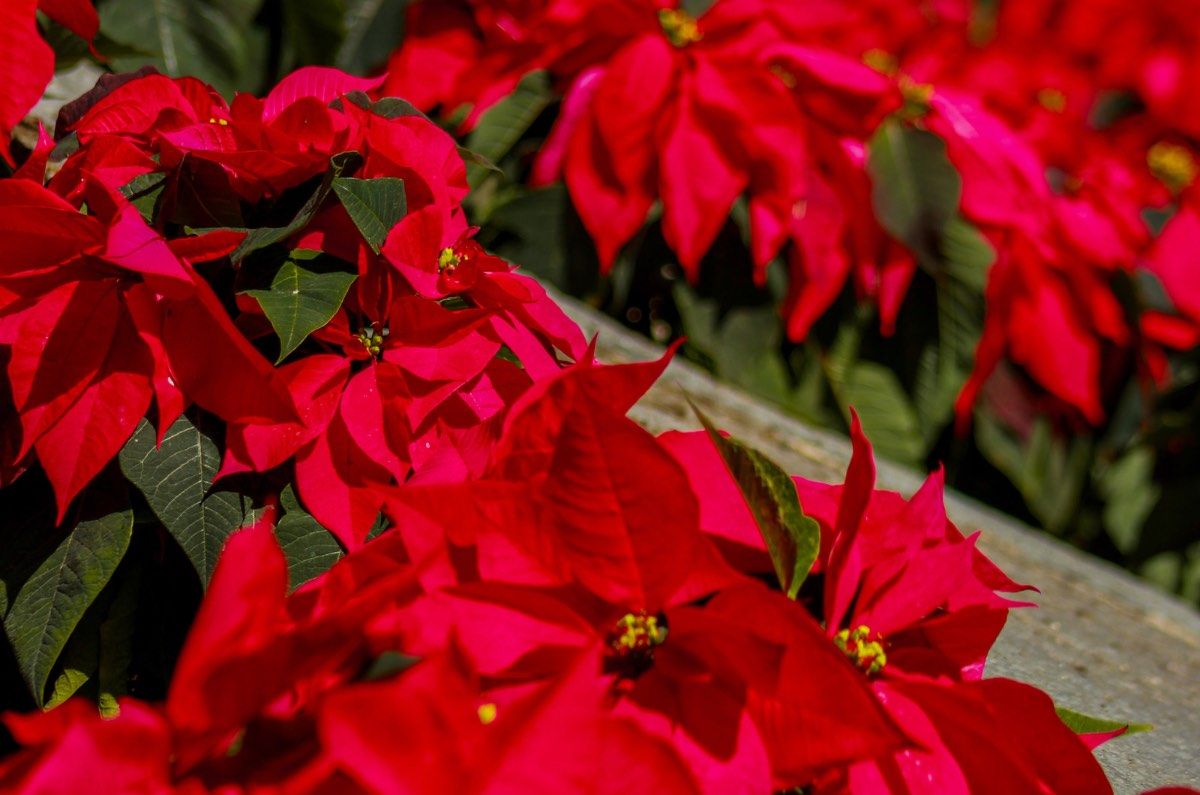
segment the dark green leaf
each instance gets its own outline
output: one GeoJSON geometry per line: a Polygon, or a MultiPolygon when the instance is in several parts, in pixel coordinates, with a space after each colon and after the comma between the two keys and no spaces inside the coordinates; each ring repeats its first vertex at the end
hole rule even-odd
{"type": "Polygon", "coordinates": [[[1045,417],[1037,417],[1030,433],[1024,438],[1019,438],[997,418],[986,412],[976,412],[975,436],[981,452],[1017,486],[1031,511],[1048,530],[1055,533],[1062,533],[1078,509],[1081,494],[1087,478],[1093,443],[1090,436],[1082,435],[1065,438],[1056,434],[1045,417]]]}
{"type": "Polygon", "coordinates": [[[779,351],[781,332],[778,309],[771,303],[754,306],[736,305],[722,316],[718,299],[703,298],[689,285],[681,281],[673,285],[672,294],[679,312],[684,335],[688,338],[689,349],[699,349],[710,362],[713,370],[719,378],[743,387],[782,406],[790,403],[790,387],[786,365],[779,351]]]}
{"type": "Polygon", "coordinates": [[[469,182],[473,190],[489,173],[504,176],[504,171],[487,157],[466,147],[460,146],[456,148],[467,166],[469,182]]]}
{"type": "Polygon", "coordinates": [[[375,253],[379,253],[389,231],[403,218],[407,211],[406,195],[403,180],[398,178],[355,179],[343,177],[333,180],[333,189],[359,230],[375,253]]]}
{"type": "Polygon", "coordinates": [[[87,610],[109,581],[128,548],[132,532],[133,514],[130,509],[78,523],[20,586],[18,593],[8,595],[10,602],[4,620],[4,626],[23,677],[39,706],[44,703],[46,686],[51,671],[87,610]]]}
{"type": "Polygon", "coordinates": [[[99,643],[98,700],[101,713],[108,718],[120,712],[117,699],[128,693],[129,675],[133,662],[133,639],[140,595],[141,571],[127,566],[125,575],[119,579],[119,587],[103,621],[99,628],[99,643]]]}
{"type": "Polygon", "coordinates": [[[913,400],[926,450],[933,445],[953,416],[954,404],[973,369],[975,353],[982,331],[985,308],[983,294],[947,273],[936,274],[937,338],[922,351],[913,388],[913,400]]]}
{"type": "MultiPolygon", "coordinates": [[[[428,116],[406,100],[398,97],[386,97],[374,102],[364,91],[352,91],[344,95],[344,100],[350,102],[383,118],[390,119],[417,116],[424,118],[433,122],[428,116]]],[[[333,106],[340,108],[343,99],[334,100],[333,106]]]]}
{"type": "Polygon", "coordinates": [[[1102,468],[1096,480],[1097,489],[1104,502],[1102,519],[1105,529],[1117,548],[1125,555],[1130,555],[1137,549],[1144,525],[1161,496],[1162,487],[1154,482],[1155,454],[1151,447],[1144,445],[1133,448],[1115,461],[1102,468]]]}
{"type": "Polygon", "coordinates": [[[246,521],[242,497],[231,492],[209,491],[220,464],[220,451],[216,443],[185,416],[180,416],[167,431],[161,446],[157,446],[155,428],[144,418],[119,455],[121,469],[128,479],[144,496],[157,517],[180,545],[195,568],[203,586],[208,584],[221,549],[229,535],[246,521]]]}
{"type": "Polygon", "coordinates": [[[697,18],[701,16],[708,11],[716,0],[681,0],[680,7],[690,15],[697,18]]]}
{"type": "Polygon", "coordinates": [[[50,709],[56,707],[75,695],[90,681],[96,677],[99,667],[99,613],[94,610],[88,610],[69,638],[57,664],[55,673],[43,708],[50,709]]]}
{"type": "Polygon", "coordinates": [[[919,464],[924,454],[925,444],[916,410],[895,373],[879,363],[859,358],[864,330],[874,317],[868,309],[861,306],[852,322],[843,323],[835,340],[823,362],[828,383],[845,417],[849,417],[849,409],[854,408],[858,413],[866,432],[880,453],[891,459],[912,465],[919,464]]]}
{"type": "MultiPolygon", "coordinates": [[[[52,48],[55,56],[54,63],[56,75],[76,67],[82,60],[94,64],[88,42],[72,31],[39,12],[38,17],[39,26],[43,37],[52,48]]],[[[93,43],[95,49],[107,58],[126,57],[131,56],[146,57],[155,55],[142,47],[128,45],[114,40],[101,31],[97,35],[93,43]]]]}
{"type": "Polygon", "coordinates": [[[346,33],[345,27],[346,15],[345,0],[281,0],[282,32],[280,73],[288,73],[301,66],[333,64],[346,33]]]}
{"type": "Polygon", "coordinates": [[[1168,294],[1160,278],[1149,270],[1139,268],[1134,275],[1138,296],[1141,306],[1154,311],[1173,315],[1177,310],[1174,303],[1168,294]]]}
{"type": "Polygon", "coordinates": [[[141,570],[126,561],[100,595],[89,607],[69,639],[55,667],[49,695],[44,705],[45,710],[54,708],[77,694],[96,701],[102,716],[113,717],[119,712],[118,698],[128,692],[129,671],[132,664],[134,619],[137,611],[141,570]]]}
{"type": "Polygon", "coordinates": [[[406,0],[345,0],[344,35],[333,64],[344,71],[356,74],[369,73],[381,66],[403,36],[406,0]]]}
{"type": "Polygon", "coordinates": [[[252,23],[263,0],[154,0],[148,3],[143,0],[110,0],[99,5],[102,32],[113,40],[133,50],[149,51],[152,55],[121,55],[110,58],[114,71],[130,71],[147,63],[172,76],[195,76],[213,85],[226,96],[231,96],[234,89],[258,90],[265,59],[265,40],[252,23]]]}
{"type": "Polygon", "coordinates": [[[833,384],[834,392],[845,409],[852,407],[857,411],[865,431],[880,454],[895,461],[911,465],[920,465],[926,448],[916,410],[893,371],[884,365],[865,360],[856,362],[847,369],[842,380],[833,384]]]}
{"type": "Polygon", "coordinates": [[[734,439],[722,436],[705,415],[693,404],[693,409],[733,476],[749,508],[764,539],[782,589],[790,598],[795,599],[815,560],[820,548],[820,530],[817,522],[803,513],[794,483],[786,472],[764,455],[734,439]]]}
{"type": "Polygon", "coordinates": [[[890,119],[881,125],[870,143],[868,167],[872,182],[872,198],[876,215],[886,230],[903,243],[926,265],[939,261],[939,241],[947,224],[957,217],[961,191],[961,179],[946,155],[946,143],[931,133],[905,125],[897,119],[890,119]]]}
{"type": "Polygon", "coordinates": [[[366,681],[375,681],[391,677],[403,672],[420,662],[421,658],[394,651],[385,651],[369,665],[361,678],[366,681]]]}
{"type": "Polygon", "coordinates": [[[269,290],[250,290],[245,292],[257,300],[279,337],[281,348],[277,363],[282,361],[289,355],[313,332],[325,326],[339,309],[356,275],[336,270],[319,270],[317,264],[319,260],[298,261],[298,256],[305,252],[293,252],[276,273],[269,290]]]}
{"type": "Polygon", "coordinates": [[[344,555],[343,550],[335,538],[311,516],[303,511],[290,485],[281,492],[280,499],[284,514],[277,524],[275,533],[288,563],[290,587],[294,589],[325,572],[344,555]]]}
{"type": "Polygon", "coordinates": [[[995,249],[983,234],[973,225],[958,216],[948,221],[942,230],[941,249],[941,260],[949,276],[975,292],[982,294],[986,286],[989,270],[996,257],[995,249]]]}
{"type": "Polygon", "coordinates": [[[511,94],[484,112],[465,142],[468,149],[492,162],[498,162],[507,154],[553,99],[549,77],[545,71],[535,71],[524,76],[511,94]]]}
{"type": "Polygon", "coordinates": [[[139,175],[119,190],[134,205],[148,222],[152,222],[159,198],[162,194],[167,177],[165,173],[155,172],[155,173],[139,175]]]}
{"type": "Polygon", "coordinates": [[[280,227],[257,228],[251,231],[231,256],[234,263],[239,263],[249,254],[255,251],[284,241],[290,236],[304,228],[316,214],[332,190],[333,181],[352,173],[362,164],[362,157],[359,153],[350,151],[337,154],[331,158],[330,167],[320,185],[287,225],[280,227]]]}
{"type": "Polygon", "coordinates": [[[1126,736],[1153,730],[1153,726],[1149,724],[1138,724],[1089,716],[1063,707],[1056,707],[1056,712],[1065,725],[1077,734],[1106,733],[1125,728],[1126,730],[1122,736],[1126,736]]]}

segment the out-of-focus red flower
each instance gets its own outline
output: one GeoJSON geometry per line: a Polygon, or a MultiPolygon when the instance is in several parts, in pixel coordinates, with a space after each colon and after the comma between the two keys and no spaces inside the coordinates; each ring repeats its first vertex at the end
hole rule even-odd
{"type": "Polygon", "coordinates": [[[166,721],[159,710],[133,699],[121,699],[119,715],[111,719],[101,718],[93,704],[77,698],[49,712],[26,715],[6,714],[0,719],[23,751],[0,761],[0,787],[9,792],[32,793],[38,792],[59,793],[87,791],[99,780],[119,791],[164,794],[172,791],[169,765],[170,736],[166,721]]]}
{"type": "Polygon", "coordinates": [[[50,46],[42,39],[38,27],[37,15],[39,11],[90,43],[98,33],[99,19],[89,0],[13,0],[0,7],[0,86],[0,155],[11,166],[13,162],[8,146],[12,131],[40,99],[54,74],[54,54],[50,46]]]}
{"type": "Polygon", "coordinates": [[[1142,315],[1143,332],[1155,342],[1174,350],[1186,350],[1200,344],[1200,280],[1198,276],[1196,253],[1200,244],[1200,211],[1191,207],[1184,207],[1172,218],[1147,254],[1144,267],[1160,281],[1175,310],[1171,314],[1153,310],[1142,315]]]}

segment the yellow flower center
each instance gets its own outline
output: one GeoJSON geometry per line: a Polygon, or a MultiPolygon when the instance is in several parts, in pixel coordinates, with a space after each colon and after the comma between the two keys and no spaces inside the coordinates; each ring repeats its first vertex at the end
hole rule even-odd
{"type": "Polygon", "coordinates": [[[661,624],[656,616],[648,616],[643,613],[628,613],[618,621],[612,643],[613,648],[619,653],[626,653],[651,649],[665,642],[667,634],[667,628],[661,624]]]}
{"type": "Polygon", "coordinates": [[[795,75],[781,65],[775,64],[770,67],[770,71],[781,81],[786,88],[793,89],[797,86],[798,82],[795,75]]]}
{"type": "Polygon", "coordinates": [[[862,60],[865,65],[881,74],[888,76],[894,76],[898,73],[899,65],[897,59],[892,54],[880,49],[870,49],[863,54],[862,60]]]}
{"type": "Polygon", "coordinates": [[[681,48],[700,41],[703,37],[696,19],[685,11],[681,9],[660,9],[659,14],[659,21],[668,40],[676,47],[681,48]]]}
{"type": "Polygon", "coordinates": [[[899,78],[899,86],[904,103],[903,114],[909,118],[916,118],[924,115],[930,110],[930,103],[935,91],[931,84],[919,83],[906,75],[899,78]]]}
{"type": "Polygon", "coordinates": [[[461,263],[462,259],[453,248],[445,248],[440,253],[438,260],[438,267],[440,272],[452,271],[461,263]]]}
{"type": "Polygon", "coordinates": [[[844,628],[834,636],[834,643],[855,665],[869,675],[874,675],[881,671],[887,664],[887,657],[883,646],[879,639],[871,640],[872,632],[868,626],[861,625],[852,630],[844,628]]]}
{"type": "Polygon", "coordinates": [[[390,334],[390,330],[386,326],[377,331],[373,324],[363,328],[356,336],[359,341],[370,354],[377,359],[381,356],[384,345],[385,339],[390,334]]]}
{"type": "Polygon", "coordinates": [[[478,707],[477,714],[479,721],[484,725],[489,725],[495,721],[498,713],[497,705],[494,703],[486,703],[478,707]]]}
{"type": "Polygon", "coordinates": [[[1040,105],[1047,110],[1056,113],[1062,113],[1066,107],[1066,96],[1062,91],[1052,88],[1042,88],[1037,95],[1037,99],[1040,105]]]}
{"type": "Polygon", "coordinates": [[[1153,145],[1148,152],[1147,161],[1151,171],[1172,193],[1179,193],[1192,185],[1200,174],[1200,165],[1193,154],[1184,146],[1166,142],[1160,142],[1153,145]]]}

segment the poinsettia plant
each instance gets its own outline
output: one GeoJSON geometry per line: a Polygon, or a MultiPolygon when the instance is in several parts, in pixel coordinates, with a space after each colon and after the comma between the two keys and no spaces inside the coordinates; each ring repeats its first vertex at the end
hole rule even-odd
{"type": "Polygon", "coordinates": [[[662,341],[686,336],[684,355],[818,423],[848,431],[851,404],[888,457],[919,468],[945,460],[951,483],[1196,598],[1196,522],[1171,508],[1191,490],[1196,470],[1196,440],[1175,402],[1195,392],[1194,350],[1200,342],[1194,262],[1196,181],[1199,174],[1191,58],[1200,24],[1194,4],[1112,1],[794,2],[760,0],[498,3],[459,0],[411,4],[405,38],[389,60],[388,90],[408,96],[502,166],[503,174],[477,172],[484,188],[471,204],[487,243],[662,341]]]}
{"type": "MultiPolygon", "coordinates": [[[[983,677],[988,654],[1024,586],[1002,572],[946,517],[940,468],[912,498],[875,489],[875,456],[856,413],[849,413],[854,454],[843,485],[793,479],[762,454],[714,429],[654,436],[625,416],[670,360],[607,367],[541,285],[485,246],[486,234],[467,220],[472,181],[496,168],[393,92],[405,64],[385,76],[361,77],[323,66],[294,70],[263,95],[224,96],[200,78],[168,76],[151,67],[105,77],[14,150],[12,174],[0,180],[0,229],[8,246],[0,277],[0,611],[6,638],[0,671],[0,790],[75,793],[101,780],[115,791],[408,791],[833,792],[1110,791],[1092,748],[1143,726],[1073,714],[1022,682],[983,677]]],[[[911,85],[806,49],[767,47],[778,19],[729,13],[701,27],[692,12],[664,5],[651,17],[633,3],[609,33],[660,80],[688,84],[737,62],[756,69],[743,44],[774,58],[770,101],[794,101],[816,141],[870,128],[886,113],[913,113],[911,85]],[[802,109],[845,92],[858,103],[845,116],[802,109]],[[681,57],[708,37],[704,57],[681,57]]],[[[770,226],[782,206],[768,139],[739,127],[716,156],[738,162],[730,181],[756,185],[751,216],[770,226]]],[[[701,204],[672,210],[667,240],[701,248],[718,217],[701,204]]],[[[87,3],[42,2],[45,17],[95,40],[87,3]]],[[[684,117],[715,95],[670,91],[684,117]]],[[[687,180],[655,152],[637,167],[687,180]]],[[[29,109],[33,70],[5,107],[29,109]]],[[[619,73],[585,92],[617,91],[630,77],[619,73]]],[[[489,79],[522,79],[501,57],[489,79]]],[[[766,260],[784,243],[767,233],[766,260]]],[[[735,85],[726,99],[755,102],[735,85]]],[[[690,141],[703,124],[674,131],[690,141]]],[[[468,96],[504,95],[476,85],[468,96]]],[[[21,24],[38,22],[28,3],[21,24]]]]}

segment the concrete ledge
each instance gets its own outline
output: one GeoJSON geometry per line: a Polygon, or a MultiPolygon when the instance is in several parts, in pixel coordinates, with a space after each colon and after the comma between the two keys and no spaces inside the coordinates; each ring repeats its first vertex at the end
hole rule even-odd
{"type": "MultiPolygon", "coordinates": [[[[1016,678],[1043,688],[1062,706],[1099,716],[1154,724],[1156,731],[1114,741],[1097,752],[1118,793],[1134,793],[1172,783],[1200,787],[1200,613],[1145,584],[1119,568],[1093,558],[966,497],[947,492],[948,513],[964,532],[983,530],[981,546],[1013,579],[1040,587],[1039,608],[1014,611],[989,660],[989,674],[1016,678]]],[[[791,473],[828,481],[842,480],[850,455],[848,439],[806,426],[766,403],[720,383],[692,364],[677,359],[630,415],[651,431],[700,428],[683,395],[695,401],[718,425],[762,450],[791,473]]],[[[641,361],[661,356],[662,349],[575,300],[554,295],[589,336],[599,333],[598,355],[607,362],[641,361]]],[[[881,460],[878,469],[878,486],[912,494],[924,475],[881,460]]]]}

